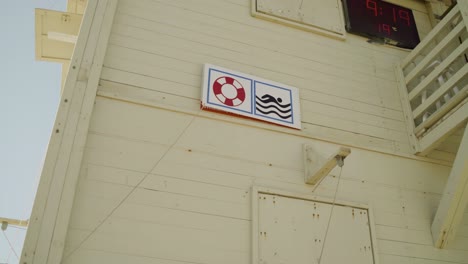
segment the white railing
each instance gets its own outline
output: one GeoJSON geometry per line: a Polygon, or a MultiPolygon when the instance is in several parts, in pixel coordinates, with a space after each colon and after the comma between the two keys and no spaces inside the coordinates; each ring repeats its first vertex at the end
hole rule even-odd
{"type": "Polygon", "coordinates": [[[426,153],[451,132],[465,121],[468,116],[467,100],[468,92],[468,1],[461,0],[446,16],[404,60],[397,68],[399,79],[400,92],[410,134],[415,153],[426,153]]]}

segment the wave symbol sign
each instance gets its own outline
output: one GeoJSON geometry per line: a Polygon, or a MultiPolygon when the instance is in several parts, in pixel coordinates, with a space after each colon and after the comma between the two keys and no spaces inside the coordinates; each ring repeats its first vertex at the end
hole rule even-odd
{"type": "Polygon", "coordinates": [[[288,104],[282,104],[283,100],[280,97],[276,98],[270,94],[266,94],[260,97],[256,96],[256,110],[261,113],[266,115],[270,115],[271,114],[276,116],[282,119],[289,119],[291,116],[292,112],[292,108],[290,103],[288,104]]]}

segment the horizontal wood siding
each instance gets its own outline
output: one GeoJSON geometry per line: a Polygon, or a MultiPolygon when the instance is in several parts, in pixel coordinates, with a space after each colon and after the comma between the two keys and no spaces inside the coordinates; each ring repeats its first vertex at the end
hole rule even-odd
{"type": "MultiPolygon", "coordinates": [[[[316,189],[316,195],[332,199],[338,185],[336,199],[366,204],[373,208],[376,225],[377,246],[381,263],[468,263],[468,219],[461,229],[459,237],[448,251],[433,248],[430,228],[450,167],[432,160],[412,157],[392,65],[406,55],[407,51],[368,44],[364,38],[349,35],[344,42],[253,18],[250,14],[250,1],[244,0],[144,0],[138,1],[120,0],[102,72],[68,233],[63,264],[86,263],[167,263],[172,264],[195,263],[251,263],[251,186],[262,186],[309,195],[314,188],[303,183],[302,145],[306,143],[328,155],[344,144],[352,147],[352,154],[346,159],[344,169],[335,168],[316,189]],[[299,131],[199,110],[203,63],[209,63],[295,86],[300,89],[303,129],[299,131]]],[[[424,17],[420,2],[408,1],[419,12],[418,21],[424,17]]]]}
{"type": "MultiPolygon", "coordinates": [[[[394,74],[393,65],[408,53],[394,48],[368,44],[364,38],[349,35],[346,41],[336,40],[250,17],[250,1],[224,1],[204,0],[195,2],[177,1],[121,1],[116,16],[102,75],[103,85],[101,91],[133,101],[136,93],[154,91],[153,95],[162,94],[173,99],[173,106],[196,111],[199,107],[203,63],[210,63],[295,86],[300,89],[304,130],[301,132],[306,136],[370,148],[393,153],[411,154],[394,74]],[[190,108],[185,105],[187,100],[193,101],[190,108]],[[362,142],[364,136],[369,143],[362,142]]],[[[424,16],[422,3],[416,11],[424,16]]],[[[419,25],[429,24],[420,17],[419,25]]],[[[410,2],[410,6],[414,8],[418,4],[410,2]]],[[[159,102],[164,106],[167,102],[159,102]]]]}
{"type": "MultiPolygon", "coordinates": [[[[304,184],[301,144],[307,143],[327,154],[335,151],[338,145],[248,126],[131,103],[101,97],[97,97],[85,152],[84,160],[67,239],[64,263],[250,263],[251,187],[255,185],[306,194],[311,193],[313,187],[304,184]]],[[[433,248],[430,228],[450,167],[437,164],[363,150],[353,149],[343,168],[335,168],[316,190],[314,194],[332,199],[338,183],[337,200],[367,204],[374,209],[378,247],[382,264],[399,260],[403,263],[421,263],[431,260],[435,263],[468,263],[468,221],[464,220],[459,236],[449,251],[433,248]]]]}

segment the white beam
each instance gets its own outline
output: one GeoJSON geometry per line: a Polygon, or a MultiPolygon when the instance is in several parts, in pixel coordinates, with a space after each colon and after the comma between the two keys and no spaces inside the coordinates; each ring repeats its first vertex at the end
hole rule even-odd
{"type": "Polygon", "coordinates": [[[352,151],[348,148],[340,147],[340,149],[331,155],[327,158],[323,157],[309,145],[303,145],[303,152],[305,171],[305,183],[313,185],[316,185],[321,182],[322,179],[329,174],[332,169],[337,165],[337,156],[344,158],[348,156],[352,151]]]}
{"type": "Polygon", "coordinates": [[[78,36],[59,32],[51,32],[53,31],[47,33],[47,35],[49,39],[64,42],[75,44],[77,44],[76,43],[78,36]]]}
{"type": "Polygon", "coordinates": [[[467,126],[464,133],[456,158],[444,190],[443,195],[441,200],[431,228],[433,239],[436,247],[441,248],[445,248],[454,239],[458,227],[461,221],[468,203],[468,126],[467,126]]]}
{"type": "Polygon", "coordinates": [[[64,88],[47,152],[46,157],[33,208],[20,262],[24,264],[58,264],[62,262],[62,256],[77,184],[91,116],[95,100],[98,83],[117,5],[117,0],[89,1],[82,23],[78,38],[70,64],[70,68],[64,88]]]}
{"type": "Polygon", "coordinates": [[[8,225],[18,226],[23,227],[27,227],[29,222],[29,220],[20,220],[16,219],[4,218],[0,217],[0,222],[1,224],[6,223],[8,225]]]}
{"type": "Polygon", "coordinates": [[[419,142],[420,146],[420,151],[419,155],[424,156],[437,147],[441,143],[465,122],[468,118],[468,102],[466,98],[465,100],[458,105],[455,109],[451,110],[452,113],[447,116],[443,121],[432,130],[426,134],[421,138],[419,142]]]}

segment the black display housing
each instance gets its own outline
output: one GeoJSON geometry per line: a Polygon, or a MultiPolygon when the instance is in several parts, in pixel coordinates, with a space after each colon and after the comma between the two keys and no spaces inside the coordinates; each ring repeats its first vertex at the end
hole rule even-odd
{"type": "Polygon", "coordinates": [[[371,38],[389,44],[404,48],[413,49],[420,41],[412,10],[407,8],[379,0],[343,0],[343,4],[345,16],[347,32],[371,38]]]}

